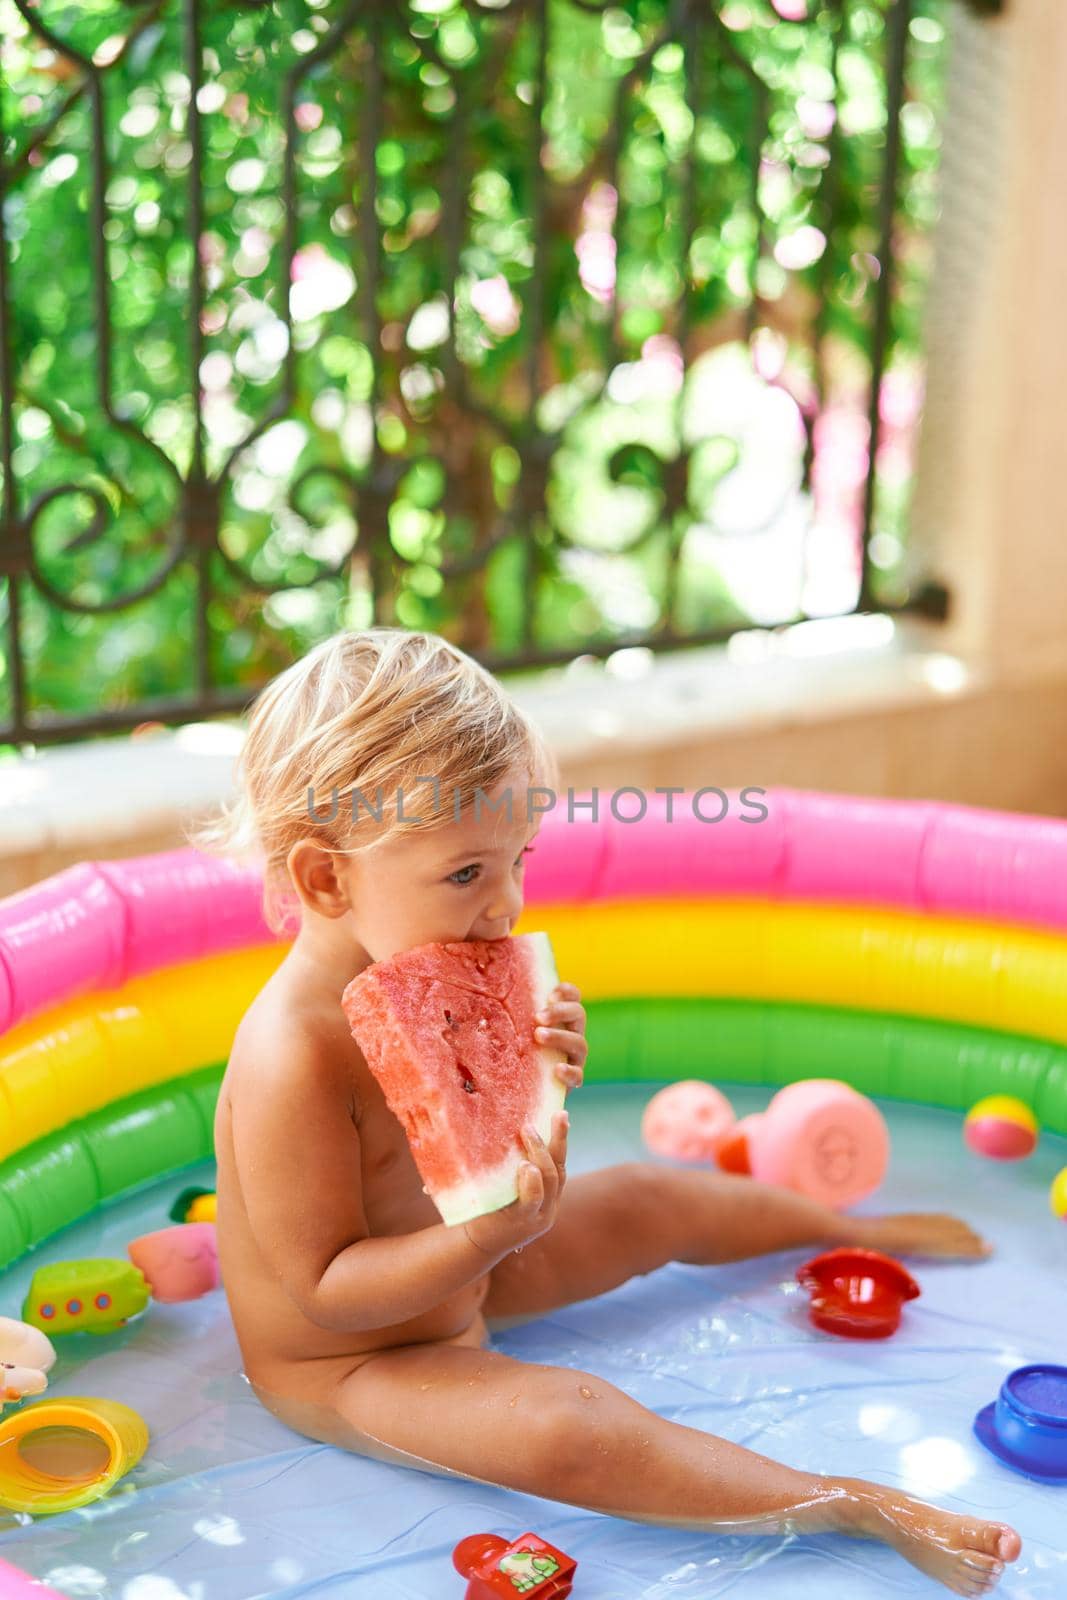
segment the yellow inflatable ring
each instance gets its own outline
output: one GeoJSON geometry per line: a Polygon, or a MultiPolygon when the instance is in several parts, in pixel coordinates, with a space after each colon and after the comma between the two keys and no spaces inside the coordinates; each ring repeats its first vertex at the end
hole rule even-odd
{"type": "Polygon", "coordinates": [[[10,1510],[37,1515],[62,1513],[86,1505],[110,1491],[141,1459],[148,1444],[148,1428],[138,1413],[122,1403],[107,1398],[52,1398],[26,1407],[0,1423],[0,1506],[10,1510]],[[76,1476],[58,1476],[38,1469],[21,1454],[20,1442],[36,1432],[54,1427],[66,1427],[90,1434],[103,1443],[109,1456],[104,1467],[76,1476]]]}
{"type": "Polygon", "coordinates": [[[1067,1044],[1067,944],[1061,936],[1041,930],[968,921],[873,906],[843,906],[737,898],[710,900],[650,897],[643,900],[576,904],[540,904],[525,908],[515,931],[545,930],[550,936],[559,971],[575,973],[587,1000],[700,996],[826,1005],[964,1023],[1067,1044]]]}

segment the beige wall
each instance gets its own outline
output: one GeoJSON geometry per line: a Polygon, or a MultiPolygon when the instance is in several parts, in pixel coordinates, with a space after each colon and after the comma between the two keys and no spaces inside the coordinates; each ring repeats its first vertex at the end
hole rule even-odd
{"type": "Polygon", "coordinates": [[[651,750],[622,742],[584,758],[571,757],[564,763],[563,786],[613,788],[624,785],[701,787],[786,786],[911,799],[931,799],[1067,817],[1067,675],[1060,681],[978,689],[940,703],[910,704],[788,721],[747,734],[735,731],[715,737],[706,735],[651,750]]]}
{"type": "Polygon", "coordinates": [[[954,596],[953,616],[939,635],[944,647],[984,661],[998,678],[1017,683],[1067,677],[1067,403],[1067,9],[1062,0],[1008,0],[1002,18],[980,21],[959,11],[945,138],[946,160],[944,209],[929,320],[930,373],[912,524],[916,541],[948,581],[954,596]]]}

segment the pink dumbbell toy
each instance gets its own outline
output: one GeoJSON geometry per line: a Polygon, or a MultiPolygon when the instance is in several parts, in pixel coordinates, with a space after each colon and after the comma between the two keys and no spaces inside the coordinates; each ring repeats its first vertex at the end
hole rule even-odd
{"type": "Polygon", "coordinates": [[[716,1162],[723,1171],[754,1176],[759,1181],[786,1187],[839,1210],[873,1193],[883,1179],[888,1164],[889,1134],[883,1117],[871,1100],[841,1080],[811,1079],[787,1085],[775,1094],[765,1112],[737,1120],[728,1099],[705,1080],[681,1080],[657,1092],[646,1105],[640,1128],[646,1145],[654,1153],[674,1160],[716,1162]]]}
{"type": "Polygon", "coordinates": [[[873,1102],[840,1080],[809,1079],[786,1086],[775,1095],[763,1115],[749,1117],[735,1127],[718,1151],[719,1166],[734,1172],[750,1171],[757,1180],[787,1187],[839,1210],[871,1194],[880,1185],[888,1165],[889,1135],[884,1119],[873,1102]]]}

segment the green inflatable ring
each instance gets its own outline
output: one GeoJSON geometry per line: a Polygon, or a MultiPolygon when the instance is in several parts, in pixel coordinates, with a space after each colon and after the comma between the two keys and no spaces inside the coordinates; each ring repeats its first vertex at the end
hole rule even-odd
{"type": "MultiPolygon", "coordinates": [[[[661,1082],[703,1076],[728,1089],[731,1083],[776,1086],[809,1077],[841,1078],[866,1094],[961,1110],[986,1093],[1014,1093],[1031,1106],[1043,1128],[1067,1135],[1067,1049],[1053,1042],[928,1019],[842,1008],[700,997],[596,1000],[587,1003],[590,1052],[585,1080],[661,1082]]],[[[12,1155],[0,1165],[0,1269],[8,1266],[67,1226],[112,1201],[213,1157],[213,1115],[224,1066],[215,1064],[117,1102],[12,1155]]]]}

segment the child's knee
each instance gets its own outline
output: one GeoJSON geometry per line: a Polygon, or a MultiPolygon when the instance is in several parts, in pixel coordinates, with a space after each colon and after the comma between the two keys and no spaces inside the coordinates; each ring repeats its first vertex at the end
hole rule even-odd
{"type": "Polygon", "coordinates": [[[522,1436],[521,1452],[533,1482],[551,1481],[566,1486],[568,1496],[581,1499],[583,1491],[594,1498],[603,1496],[620,1467],[618,1451],[635,1431],[622,1413],[633,1403],[615,1387],[590,1374],[548,1368],[543,1372],[520,1408],[522,1436]]]}

